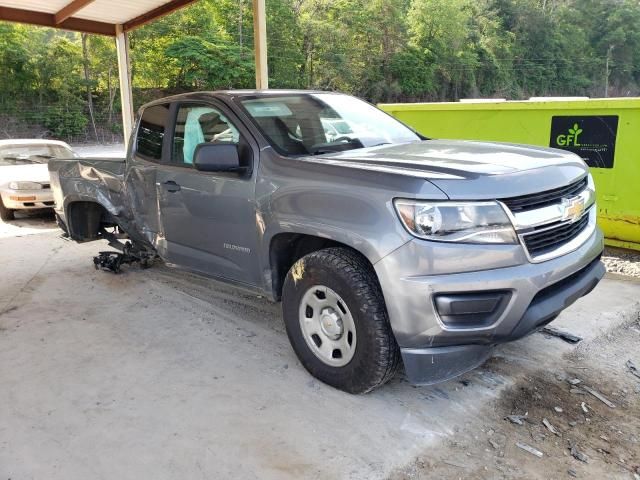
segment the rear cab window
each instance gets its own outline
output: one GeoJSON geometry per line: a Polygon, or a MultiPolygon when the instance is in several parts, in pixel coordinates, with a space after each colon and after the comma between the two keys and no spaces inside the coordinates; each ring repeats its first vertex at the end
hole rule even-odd
{"type": "Polygon", "coordinates": [[[163,145],[169,118],[170,104],[161,104],[148,107],[143,111],[137,131],[135,151],[137,155],[146,160],[154,162],[160,162],[162,158],[163,145]]]}

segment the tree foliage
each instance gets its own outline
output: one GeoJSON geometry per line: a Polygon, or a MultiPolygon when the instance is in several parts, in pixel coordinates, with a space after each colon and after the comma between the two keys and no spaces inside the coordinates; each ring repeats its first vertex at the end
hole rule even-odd
{"type": "MultiPolygon", "coordinates": [[[[374,101],[445,101],[468,97],[501,97],[516,99],[532,96],[589,95],[639,95],[640,89],[640,5],[637,0],[267,0],[268,53],[270,85],[275,88],[306,88],[340,90],[374,101]]],[[[80,34],[0,22],[0,119],[20,119],[41,124],[52,135],[66,137],[99,135],[97,129],[89,129],[88,94],[103,132],[119,131],[116,53],[112,38],[90,36],[83,51],[80,34]]],[[[167,94],[185,91],[254,87],[252,0],[203,0],[131,33],[134,97],[137,104],[167,94]]]]}

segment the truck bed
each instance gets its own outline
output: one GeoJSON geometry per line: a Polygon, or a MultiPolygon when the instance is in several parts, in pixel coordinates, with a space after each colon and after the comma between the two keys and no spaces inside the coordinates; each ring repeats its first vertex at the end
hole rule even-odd
{"type": "Polygon", "coordinates": [[[51,183],[54,195],[56,213],[64,220],[66,213],[66,206],[73,202],[91,202],[100,204],[113,218],[117,224],[126,231],[131,218],[130,211],[125,196],[125,174],[126,158],[74,158],[72,159],[52,159],[48,164],[51,183]]]}

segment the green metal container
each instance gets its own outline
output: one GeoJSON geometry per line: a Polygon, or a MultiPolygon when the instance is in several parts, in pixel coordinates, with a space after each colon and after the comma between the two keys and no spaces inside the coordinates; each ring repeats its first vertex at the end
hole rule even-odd
{"type": "Polygon", "coordinates": [[[382,104],[381,108],[428,137],[437,138],[486,140],[547,146],[573,151],[585,159],[591,168],[597,190],[598,221],[610,245],[640,250],[640,98],[617,98],[613,99],[546,99],[523,101],[476,101],[448,103],[382,104]]]}

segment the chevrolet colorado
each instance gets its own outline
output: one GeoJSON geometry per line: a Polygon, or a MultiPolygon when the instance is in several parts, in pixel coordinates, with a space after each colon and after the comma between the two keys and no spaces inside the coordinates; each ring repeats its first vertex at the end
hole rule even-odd
{"type": "Polygon", "coordinates": [[[496,344],[521,338],[550,322],[565,308],[594,288],[605,273],[600,261],[604,239],[596,224],[594,185],[585,163],[576,155],[559,150],[507,144],[427,139],[374,107],[349,95],[323,92],[275,91],[223,91],[186,94],[155,101],[141,107],[126,159],[51,159],[49,168],[59,224],[71,239],[81,242],[103,239],[139,258],[158,255],[165,263],[231,282],[282,303],[284,322],[292,346],[305,369],[323,382],[351,393],[365,393],[386,382],[403,363],[409,380],[419,385],[444,381],[484,363],[496,344]]]}

